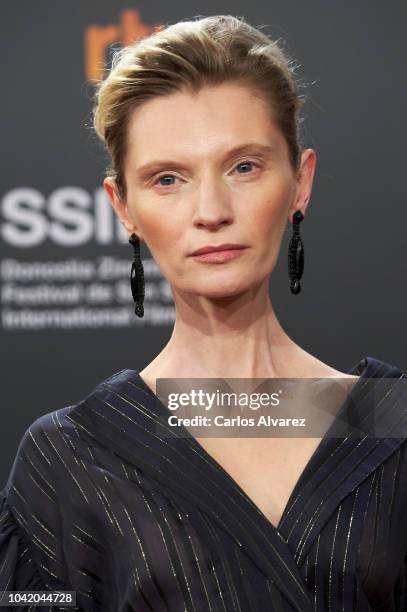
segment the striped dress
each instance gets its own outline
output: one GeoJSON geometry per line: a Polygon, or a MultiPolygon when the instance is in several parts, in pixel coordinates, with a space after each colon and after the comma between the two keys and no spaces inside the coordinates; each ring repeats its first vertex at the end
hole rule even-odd
{"type": "MultiPolygon", "coordinates": [[[[378,408],[388,436],[377,438],[369,436],[323,437],[298,479],[276,528],[221,465],[190,435],[168,434],[168,410],[135,370],[124,369],[107,378],[77,404],[60,408],[35,420],[22,437],[6,486],[0,493],[0,591],[76,591],[76,607],[27,606],[9,610],[82,610],[86,612],[330,612],[407,611],[407,449],[404,436],[395,437],[407,420],[406,376],[399,368],[372,357],[365,357],[347,372],[361,376],[351,390],[354,421],[378,408]],[[382,381],[388,377],[389,387],[366,385],[368,379],[382,381]]],[[[345,403],[338,414],[343,416],[345,403]]]]}

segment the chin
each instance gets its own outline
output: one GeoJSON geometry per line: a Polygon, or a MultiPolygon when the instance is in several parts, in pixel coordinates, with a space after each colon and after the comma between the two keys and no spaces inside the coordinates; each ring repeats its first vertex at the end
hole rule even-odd
{"type": "Polygon", "coordinates": [[[242,279],[230,279],[230,281],[223,278],[221,282],[203,283],[197,288],[197,293],[203,297],[212,298],[225,298],[238,295],[250,290],[252,284],[246,284],[242,282],[242,279]]]}

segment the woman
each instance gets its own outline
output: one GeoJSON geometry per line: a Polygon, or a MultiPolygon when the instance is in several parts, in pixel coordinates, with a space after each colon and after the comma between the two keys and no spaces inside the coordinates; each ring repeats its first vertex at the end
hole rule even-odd
{"type": "MultiPolygon", "coordinates": [[[[110,73],[98,88],[94,119],[95,129],[111,154],[112,165],[103,186],[135,249],[131,283],[138,316],[143,316],[144,284],[138,244],[144,240],[172,289],[177,317],[169,344],[141,371],[123,369],[99,384],[83,401],[38,418],[23,436],[2,500],[0,548],[0,588],[7,590],[76,590],[76,609],[88,611],[222,611],[403,610],[407,604],[404,562],[406,551],[407,455],[403,438],[335,437],[309,438],[195,438],[185,429],[168,436],[168,410],[155,394],[157,378],[349,378],[355,418],[371,410],[368,379],[398,381],[405,378],[403,371],[374,357],[365,357],[344,373],[314,357],[289,338],[278,321],[269,297],[269,277],[275,266],[287,220],[295,225],[289,254],[291,291],[298,294],[303,264],[299,228],[310,199],[316,159],[315,151],[299,146],[299,112],[302,104],[288,59],[278,45],[239,17],[215,16],[175,24],[116,53],[110,73]],[[211,247],[213,254],[197,257],[196,251],[211,247]]],[[[401,417],[393,394],[385,394],[377,384],[373,400],[385,407],[385,429],[393,433],[401,417]]]]}

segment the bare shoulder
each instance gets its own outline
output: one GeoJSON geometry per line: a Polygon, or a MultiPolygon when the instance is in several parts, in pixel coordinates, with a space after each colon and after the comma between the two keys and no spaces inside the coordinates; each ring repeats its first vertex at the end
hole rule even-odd
{"type": "Polygon", "coordinates": [[[324,378],[344,378],[356,380],[359,379],[359,376],[343,372],[320,360],[300,347],[298,347],[300,354],[298,362],[298,370],[300,373],[297,377],[324,378]]]}
{"type": "MultiPolygon", "coordinates": [[[[306,354],[310,357],[291,363],[290,372],[283,376],[301,378],[340,378],[354,380],[359,379],[359,376],[340,371],[321,361],[309,354],[306,354]]],[[[171,378],[171,375],[151,363],[138,373],[148,387],[156,394],[156,382],[158,378],[165,377],[171,378]]],[[[178,373],[178,376],[183,376],[178,373]]]]}
{"type": "Polygon", "coordinates": [[[333,368],[327,365],[324,373],[317,375],[321,377],[334,378],[340,378],[357,379],[360,377],[357,375],[353,375],[333,368]]]}

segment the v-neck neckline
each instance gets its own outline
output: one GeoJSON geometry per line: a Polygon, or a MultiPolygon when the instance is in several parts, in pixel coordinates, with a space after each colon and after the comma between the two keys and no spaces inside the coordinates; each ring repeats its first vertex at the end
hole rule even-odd
{"type": "MultiPolygon", "coordinates": [[[[217,470],[221,470],[225,474],[227,479],[233,487],[237,489],[255,508],[278,534],[285,541],[281,528],[286,518],[288,512],[311,467],[315,462],[334,428],[336,421],[341,419],[349,403],[358,392],[363,380],[369,377],[374,371],[374,365],[380,364],[389,365],[373,357],[366,356],[354,364],[346,374],[352,374],[359,375],[359,377],[353,386],[337,412],[334,419],[321,439],[301,471],[289,496],[279,520],[276,526],[264,513],[252,498],[226,469],[219,463],[191,433],[185,426],[181,425],[177,427],[178,432],[174,432],[174,436],[184,438],[187,443],[197,446],[200,452],[206,460],[213,464],[217,470]]],[[[127,370],[134,373],[135,378],[141,386],[154,401],[155,405],[159,408],[163,417],[170,414],[168,409],[141,376],[139,370],[127,370]]]]}
{"type": "MultiPolygon", "coordinates": [[[[280,591],[296,612],[313,612],[312,598],[304,584],[301,566],[316,538],[340,503],[375,469],[406,440],[398,438],[383,438],[378,440],[368,437],[348,436],[344,441],[325,437],[325,446],[321,440],[295,485],[277,527],[273,524],[233,478],[204,448],[185,427],[183,436],[167,423],[168,409],[144,381],[137,370],[122,369],[103,381],[87,396],[67,412],[66,418],[74,424],[78,436],[91,446],[95,443],[104,447],[116,457],[139,469],[151,479],[151,486],[159,488],[164,496],[175,495],[176,500],[193,521],[195,511],[204,513],[232,538],[236,544],[280,591]]],[[[399,368],[372,357],[365,357],[352,367],[348,373],[360,376],[347,396],[354,400],[349,407],[342,405],[342,410],[353,408],[355,418],[369,414],[379,398],[380,415],[386,423],[385,432],[398,431],[400,419],[406,419],[396,396],[402,394],[405,386],[393,385],[390,394],[374,387],[374,394],[370,393],[366,378],[400,378],[406,376],[399,368]]],[[[138,479],[131,469],[125,469],[128,479],[138,483],[138,479]]]]}

